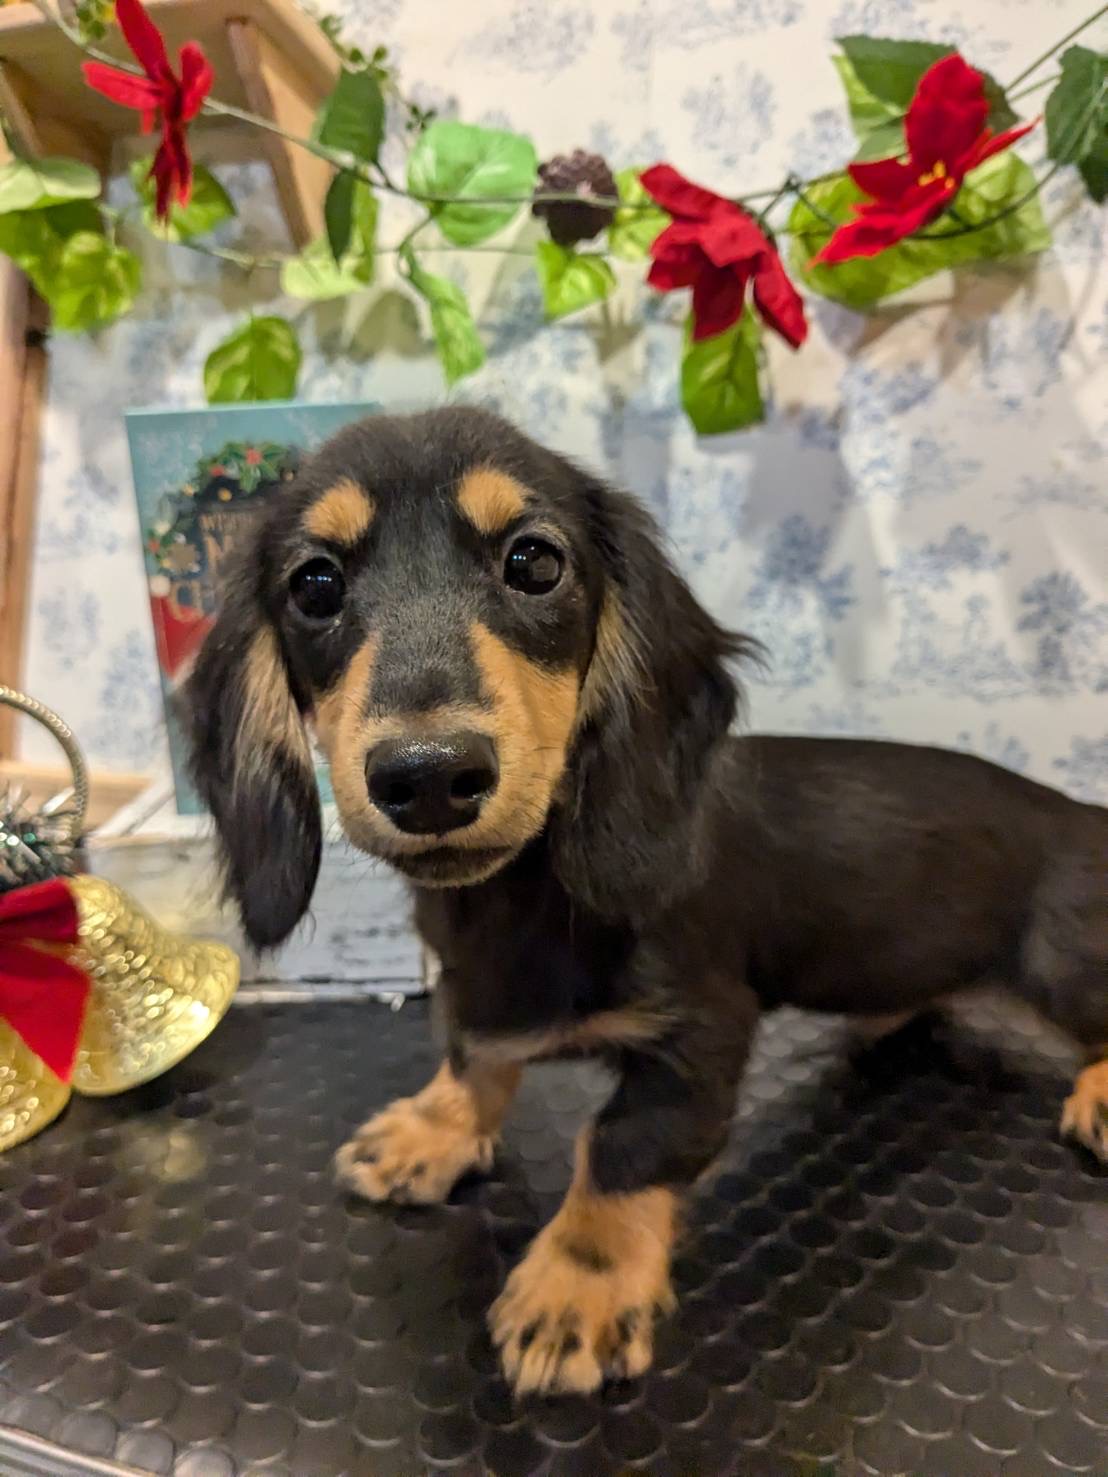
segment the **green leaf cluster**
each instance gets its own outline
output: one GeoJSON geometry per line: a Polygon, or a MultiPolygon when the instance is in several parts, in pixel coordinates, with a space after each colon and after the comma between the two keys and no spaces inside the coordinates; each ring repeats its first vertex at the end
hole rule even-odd
{"type": "Polygon", "coordinates": [[[616,279],[611,265],[599,253],[580,253],[547,239],[536,245],[536,264],[547,318],[553,320],[604,300],[614,288],[616,279]]]}
{"type": "MultiPolygon", "coordinates": [[[[335,88],[323,105],[317,120],[316,136],[321,145],[350,154],[356,160],[369,165],[376,164],[384,132],[385,106],[379,75],[372,64],[343,68],[335,88]]],[[[368,187],[353,171],[341,170],[332,180],[324,202],[326,236],[334,263],[339,265],[350,250],[352,237],[359,224],[358,212],[365,209],[363,198],[368,187]]]]}
{"type": "Polygon", "coordinates": [[[449,120],[435,120],[423,132],[409,155],[407,177],[409,191],[424,200],[442,235],[455,246],[478,245],[505,227],[522,208],[513,200],[530,196],[534,188],[538,162],[532,142],[522,135],[449,120]]]}
{"type": "Polygon", "coordinates": [[[613,255],[628,262],[637,262],[645,259],[654,240],[670,224],[670,218],[665,211],[653,204],[640,178],[641,171],[637,168],[628,168],[618,172],[615,177],[621,203],[608,230],[608,245],[613,255]]]}
{"type": "Polygon", "coordinates": [[[302,355],[294,329],[288,321],[276,315],[250,317],[210,353],[204,365],[204,386],[209,403],[233,403],[287,399],[294,396],[302,355]]]}
{"type": "Polygon", "coordinates": [[[101,187],[96,171],[77,161],[63,158],[32,159],[16,156],[0,167],[0,249],[20,266],[51,309],[53,325],[65,331],[87,331],[107,325],[131,307],[141,284],[141,265],[133,253],[119,246],[105,234],[100,210],[96,202],[101,187]]]}
{"type": "Polygon", "coordinates": [[[428,273],[421,267],[411,247],[406,247],[402,254],[402,265],[409,282],[429,306],[432,331],[447,382],[451,385],[480,368],[485,361],[485,353],[464,293],[456,284],[443,277],[428,273]]]}
{"type": "Polygon", "coordinates": [[[344,248],[336,258],[332,242],[325,235],[309,244],[298,256],[285,263],[281,277],[282,291],[297,298],[320,301],[341,297],[362,290],[374,280],[378,201],[367,184],[348,175],[340,175],[335,178],[352,180],[353,188],[350,204],[350,225],[344,248]]]}
{"type": "MultiPolygon", "coordinates": [[[[424,202],[430,217],[447,242],[459,246],[477,246],[504,228],[515,218],[534,189],[538,161],[532,142],[520,134],[447,120],[433,120],[421,132],[408,158],[407,179],[408,189],[424,202]]],[[[485,362],[485,353],[464,293],[456,283],[424,271],[410,247],[402,255],[402,266],[408,281],[429,306],[432,331],[448,385],[475,371],[485,362]]]]}
{"type": "Polygon", "coordinates": [[[758,375],[758,359],[761,337],[759,324],[748,307],[736,324],[718,335],[696,342],[691,339],[691,319],[686,328],[686,342],[681,365],[681,397],[683,408],[697,432],[703,435],[714,435],[737,430],[759,422],[765,417],[758,375]]]}

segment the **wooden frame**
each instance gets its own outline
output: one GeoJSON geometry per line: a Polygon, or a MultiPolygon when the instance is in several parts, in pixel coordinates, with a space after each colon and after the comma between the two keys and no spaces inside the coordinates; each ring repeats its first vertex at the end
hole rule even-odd
{"type": "MultiPolygon", "coordinates": [[[[292,134],[305,135],[318,108],[337,78],[340,62],[319,26],[290,0],[147,0],[147,8],[164,34],[172,56],[186,40],[198,40],[213,64],[218,99],[267,117],[292,134]]],[[[6,258],[0,256],[0,404],[10,409],[0,424],[0,681],[17,688],[22,686],[39,457],[39,425],[46,371],[47,312],[21,272],[6,258]]],[[[0,108],[19,147],[32,155],[65,153],[108,171],[114,141],[139,131],[139,117],[86,87],[80,73],[81,52],[31,4],[0,5],[0,108]]],[[[300,248],[323,231],[323,201],[332,171],[325,162],[272,133],[258,133],[258,142],[269,164],[293,243],[300,248]]],[[[0,706],[0,762],[15,754],[16,714],[0,706]]],[[[125,56],[122,40],[113,32],[102,48],[125,56]]]]}
{"type": "MultiPolygon", "coordinates": [[[[0,682],[18,688],[22,673],[38,470],[39,424],[45,378],[46,356],[43,336],[46,320],[45,308],[22,273],[6,257],[0,263],[0,403],[12,408],[0,424],[0,682]]],[[[14,752],[17,713],[0,705],[0,759],[14,752]]]]}

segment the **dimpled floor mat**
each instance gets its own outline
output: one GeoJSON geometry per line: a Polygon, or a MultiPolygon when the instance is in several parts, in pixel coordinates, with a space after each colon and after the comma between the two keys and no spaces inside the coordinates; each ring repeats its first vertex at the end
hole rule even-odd
{"type": "Polygon", "coordinates": [[[340,1195],[328,1170],[332,1150],[373,1109],[420,1086],[435,1065],[425,1001],[394,1011],[373,1003],[241,1006],[184,1065],[149,1087],[119,1099],[74,1101],[62,1120],[1,1160],[3,1250],[0,1280],[0,1473],[140,1471],[187,1477],[410,1477],[429,1472],[590,1477],[641,1471],[678,1477],[829,1477],[833,1474],[1018,1477],[1108,1472],[1108,1176],[1087,1154],[1059,1143],[1054,1129],[1068,1084],[1066,1065],[1024,1018],[988,1010],[958,1021],[915,1025],[860,1055],[838,1024],[783,1011],[764,1025],[742,1095],[729,1155],[696,1197],[676,1272],[680,1309],[658,1329],[656,1366],[647,1378],[583,1398],[514,1402],[498,1375],[482,1318],[506,1273],[567,1184],[572,1134],[606,1089],[598,1068],[550,1063],[528,1072],[493,1177],[464,1183],[443,1208],[381,1210],[340,1195]]]}

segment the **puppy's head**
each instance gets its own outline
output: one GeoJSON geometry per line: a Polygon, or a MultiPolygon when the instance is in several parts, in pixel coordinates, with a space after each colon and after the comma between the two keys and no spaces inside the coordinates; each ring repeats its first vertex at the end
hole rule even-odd
{"type": "Polygon", "coordinates": [[[689,839],[709,752],[734,717],[735,689],[723,662],[744,646],[713,623],[665,561],[646,515],[634,504],[489,414],[458,409],[404,418],[373,418],[344,430],[311,459],[289,492],[267,507],[229,582],[220,615],[197,660],[186,694],[194,773],[217,822],[230,884],[253,942],[272,945],[288,933],[308,906],[319,862],[322,831],[308,736],[313,732],[329,761],[337,807],[349,839],[423,886],[464,886],[490,877],[546,829],[564,884],[593,906],[617,915],[666,893],[689,866],[689,839]]]}

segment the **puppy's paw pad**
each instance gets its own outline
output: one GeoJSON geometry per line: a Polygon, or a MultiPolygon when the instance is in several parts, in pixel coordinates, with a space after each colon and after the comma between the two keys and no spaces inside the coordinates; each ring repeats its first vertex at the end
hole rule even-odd
{"type": "Polygon", "coordinates": [[[1108,1163],[1108,1061],[1102,1061],[1088,1068],[1079,1075],[1075,1083],[1074,1092],[1065,1100],[1059,1129],[1064,1136],[1075,1138],[1094,1153],[1102,1162],[1108,1163]]]}
{"type": "Polygon", "coordinates": [[[379,1202],[429,1204],[444,1200],[460,1177],[470,1169],[490,1169],[493,1156],[493,1141],[428,1115],[416,1099],[401,1099],[365,1124],[335,1155],[335,1171],[340,1184],[364,1198],[379,1202]]]}
{"type": "Polygon", "coordinates": [[[518,1393],[591,1393],[607,1378],[625,1379],[640,1376],[651,1364],[654,1314],[673,1303],[663,1264],[656,1270],[622,1267],[598,1252],[587,1258],[578,1246],[568,1247],[547,1230],[536,1241],[526,1259],[512,1272],[504,1291],[490,1311],[490,1328],[506,1375],[518,1393]]]}

